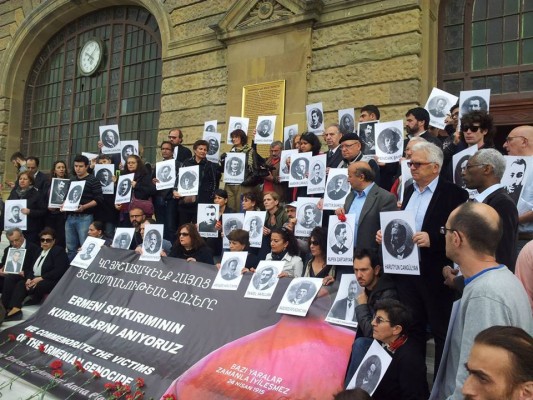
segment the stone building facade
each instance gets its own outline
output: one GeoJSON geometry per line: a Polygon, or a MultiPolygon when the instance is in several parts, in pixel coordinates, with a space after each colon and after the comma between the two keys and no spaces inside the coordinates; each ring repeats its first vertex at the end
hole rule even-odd
{"type": "MultiPolygon", "coordinates": [[[[107,8],[134,7],[146,10],[157,23],[160,45],[161,69],[159,82],[160,109],[148,136],[144,136],[150,161],[154,161],[158,144],[172,127],[180,126],[185,134],[185,143],[191,143],[201,136],[204,120],[218,120],[219,131],[224,134],[229,117],[241,114],[242,86],[278,80],[286,80],[284,123],[305,126],[305,104],[323,102],[326,123],[337,122],[337,110],[354,107],[356,111],[365,104],[372,103],[380,107],[383,120],[403,119],[406,110],[414,106],[424,104],[432,88],[437,85],[440,57],[438,52],[439,34],[439,13],[443,14],[444,6],[437,0],[117,0],[14,0],[0,2],[0,172],[13,178],[15,172],[9,163],[9,155],[20,148],[25,154],[41,148],[33,142],[60,135],[51,125],[50,136],[33,140],[28,139],[35,127],[31,126],[27,86],[38,56],[61,29],[69,29],[73,21],[107,8]]],[[[71,157],[75,149],[72,138],[76,121],[70,120],[65,124],[64,149],[56,154],[41,154],[36,150],[36,156],[71,157]]],[[[104,108],[99,115],[91,117],[96,124],[118,123],[122,132],[120,111],[112,118],[104,108]]],[[[97,132],[91,131],[84,143],[89,147],[86,151],[96,152],[97,132]]],[[[531,116],[527,114],[518,122],[528,122],[531,116]]],[[[80,39],[73,51],[78,51],[83,44],[80,39]]],[[[84,79],[97,79],[98,73],[84,79]]],[[[103,104],[109,101],[103,94],[103,104]]]]}

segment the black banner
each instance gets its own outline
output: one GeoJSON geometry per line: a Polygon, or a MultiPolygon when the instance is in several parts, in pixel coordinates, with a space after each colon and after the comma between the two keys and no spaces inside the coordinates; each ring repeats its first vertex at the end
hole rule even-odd
{"type": "MultiPolygon", "coordinates": [[[[142,262],[134,252],[104,247],[87,270],[71,267],[40,309],[32,318],[3,332],[0,336],[0,366],[41,388],[52,382],[51,392],[64,399],[75,391],[75,398],[105,399],[104,382],[117,382],[135,387],[136,378],[143,378],[145,398],[158,398],[168,392],[184,399],[217,398],[279,398],[285,394],[289,398],[304,397],[302,389],[310,383],[316,385],[308,370],[319,368],[336,375],[323,387],[323,394],[340,390],[354,332],[323,322],[335,294],[322,293],[314,302],[306,318],[283,316],[275,311],[291,280],[281,279],[271,300],[243,298],[252,274],[245,275],[237,291],[212,290],[211,286],[216,274],[216,267],[165,257],[159,262],[142,262]],[[48,364],[55,359],[63,360],[64,377],[51,382],[52,370],[48,364]],[[81,373],[73,365],[76,361],[88,371],[81,373]],[[307,359],[314,360],[312,369],[301,363],[307,359]],[[93,370],[101,374],[101,379],[91,380],[93,370]],[[287,368],[294,362],[300,364],[300,369],[287,368]],[[206,372],[210,378],[198,380],[206,372]],[[14,342],[8,339],[9,334],[16,336],[14,342]]],[[[5,395],[7,387],[0,390],[5,395]]]]}

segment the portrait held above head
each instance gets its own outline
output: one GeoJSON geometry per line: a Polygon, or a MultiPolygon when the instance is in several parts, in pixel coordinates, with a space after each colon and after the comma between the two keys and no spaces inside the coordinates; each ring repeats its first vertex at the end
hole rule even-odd
{"type": "Polygon", "coordinates": [[[462,115],[464,115],[474,111],[483,111],[488,112],[488,107],[487,103],[484,98],[483,98],[479,96],[474,96],[466,99],[461,106],[462,115]]]}
{"type": "Polygon", "coordinates": [[[433,116],[437,118],[442,118],[446,116],[447,109],[448,109],[447,105],[448,105],[447,99],[443,97],[434,97],[429,103],[429,113],[433,116]]]}
{"type": "Polygon", "coordinates": [[[125,146],[124,147],[122,150],[122,158],[123,160],[127,160],[128,157],[132,155],[136,155],[137,153],[137,152],[134,146],[130,144],[129,144],[125,146]]]}
{"type": "Polygon", "coordinates": [[[339,126],[340,130],[343,134],[353,133],[355,129],[355,123],[353,118],[352,115],[348,114],[343,114],[340,120],[339,126]]]}
{"type": "Polygon", "coordinates": [[[313,129],[317,129],[320,128],[323,122],[323,115],[321,110],[317,108],[313,108],[309,113],[308,120],[309,127],[313,129]]]}
{"type": "Polygon", "coordinates": [[[104,146],[105,147],[109,148],[113,148],[117,146],[119,142],[119,138],[118,133],[110,129],[106,129],[102,134],[102,142],[104,146]]]}
{"type": "Polygon", "coordinates": [[[296,158],[292,164],[291,165],[291,174],[294,179],[301,180],[305,179],[308,172],[309,165],[309,161],[305,158],[296,158]]]}
{"type": "Polygon", "coordinates": [[[257,134],[262,137],[267,137],[271,134],[272,130],[272,123],[270,120],[264,119],[260,124],[257,130],[257,134]]]}
{"type": "Polygon", "coordinates": [[[211,138],[207,138],[208,144],[208,155],[213,155],[217,153],[219,149],[219,143],[216,138],[210,137],[211,138]]]}
{"type": "Polygon", "coordinates": [[[399,146],[402,136],[401,132],[394,128],[388,128],[379,133],[378,139],[378,145],[381,151],[387,154],[393,154],[399,151],[399,146]]]}

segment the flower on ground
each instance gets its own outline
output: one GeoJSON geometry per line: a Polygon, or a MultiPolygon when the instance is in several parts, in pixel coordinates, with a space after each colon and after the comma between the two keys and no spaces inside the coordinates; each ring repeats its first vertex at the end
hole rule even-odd
{"type": "Polygon", "coordinates": [[[63,365],[62,361],[58,360],[55,360],[50,363],[50,368],[53,370],[60,369],[63,365]]]}

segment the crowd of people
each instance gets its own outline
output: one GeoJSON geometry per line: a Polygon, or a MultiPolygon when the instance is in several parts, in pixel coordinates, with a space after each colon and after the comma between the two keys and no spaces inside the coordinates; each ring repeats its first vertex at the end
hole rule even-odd
{"type": "MultiPolygon", "coordinates": [[[[7,320],[21,319],[23,304],[37,304],[56,285],[87,236],[103,238],[110,247],[116,227],[133,227],[135,232],[130,249],[141,253],[146,224],[164,224],[162,255],[218,266],[224,251],[248,251],[243,273],[254,273],[261,259],[285,262],[279,277],[320,277],[326,287],[337,284],[342,274],[353,274],[362,291],[336,313],[357,322],[357,332],[344,382],[347,388],[375,338],[392,357],[392,362],[378,385],[370,386],[372,370],[356,390],[339,393],[336,398],[368,398],[365,389],[376,399],[444,399],[448,398],[515,399],[533,397],[532,317],[533,297],[533,245],[527,244],[533,237],[533,172],[523,188],[520,198],[514,200],[501,184],[506,160],[494,147],[494,128],[491,115],[482,111],[472,111],[458,120],[459,106],[451,107],[445,130],[429,127],[430,117],[427,110],[417,107],[406,111],[404,150],[412,178],[403,180],[399,162],[383,164],[377,158],[365,156],[365,143],[355,131],[343,132],[337,123],[328,125],[323,133],[324,147],[318,134],[310,132],[295,134],[287,142],[273,141],[267,160],[260,158],[252,136],[238,128],[231,132],[231,152],[245,154],[245,177],[242,183],[232,184],[221,181],[227,155],[222,153],[219,165],[206,159],[211,143],[196,139],[191,150],[182,144],[183,131],[173,128],[160,146],[162,161],[175,159],[176,175],[182,167],[199,166],[198,195],[180,195],[177,183],[174,188],[157,190],[156,169],[137,155],[128,155],[123,166],[118,155],[99,155],[94,161],[77,154],[70,169],[65,161],[56,161],[48,175],[39,170],[39,158],[15,153],[10,159],[19,172],[8,199],[26,199],[27,207],[10,211],[27,215],[27,229],[11,228],[5,232],[10,244],[2,260],[2,300],[7,320]],[[311,208],[303,213],[311,237],[294,236],[298,198],[324,196],[308,192],[308,186],[292,187],[280,179],[280,170],[291,170],[291,160],[281,163],[281,152],[289,147],[301,153],[326,154],[325,176],[302,166],[310,181],[326,179],[331,168],[346,168],[350,188],[342,208],[323,211],[322,225],[318,227],[311,208]],[[418,247],[420,275],[383,274],[380,256],[383,237],[380,227],[380,212],[410,210],[415,217],[416,232],[400,241],[418,247]],[[329,246],[345,247],[346,227],[334,231],[335,238],[328,238],[328,217],[336,214],[341,221],[348,214],[355,214],[353,267],[328,265],[326,254],[329,246]],[[94,177],[94,164],[114,164],[119,174],[133,174],[131,203],[115,204],[115,195],[102,193],[102,186],[117,177],[94,177]],[[528,358],[515,356],[498,366],[510,372],[491,392],[480,382],[497,366],[479,349],[489,348],[501,357],[516,350],[501,337],[509,331],[528,358]],[[69,179],[71,183],[85,181],[77,210],[70,211],[48,205],[52,195],[64,202],[66,193],[51,193],[51,178],[69,179]],[[260,231],[221,226],[224,214],[266,211],[266,218],[260,231]],[[475,154],[462,166],[461,177],[466,188],[478,191],[471,198],[463,186],[453,183],[452,161],[454,154],[475,145],[475,154]],[[4,274],[7,255],[10,248],[27,249],[21,274],[4,274]],[[430,396],[426,377],[425,354],[428,335],[435,339],[434,385],[430,396]],[[216,204],[218,208],[207,209],[207,220],[198,221],[198,204],[216,204]],[[203,238],[198,231],[206,231],[210,225],[217,236],[203,238]],[[262,235],[261,247],[250,247],[250,240],[262,235]],[[510,373],[521,368],[526,372],[515,376],[510,373]],[[230,248],[223,247],[225,232],[230,248]]],[[[511,131],[503,146],[510,156],[533,156],[533,126],[520,126],[511,131]]],[[[379,121],[380,111],[375,105],[362,106],[359,122],[379,121]]],[[[394,233],[401,238],[402,232],[398,226],[394,233]]]]}

